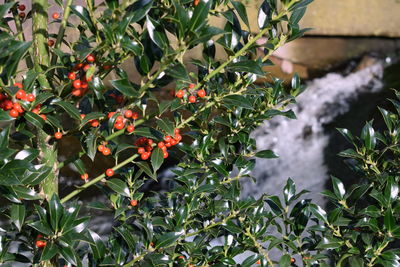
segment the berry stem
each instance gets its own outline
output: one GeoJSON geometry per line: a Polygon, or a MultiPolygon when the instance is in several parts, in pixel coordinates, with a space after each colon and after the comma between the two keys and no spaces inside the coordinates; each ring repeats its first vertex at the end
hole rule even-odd
{"type": "MultiPolygon", "coordinates": [[[[103,173],[92,180],[86,183],[82,186],[76,189],[61,199],[61,203],[64,203],[72,198],[89,187],[99,182],[106,177],[104,171],[103,173]]],[[[112,168],[111,169],[115,171],[124,166],[130,163],[139,156],[138,154],[134,154],[134,155],[125,160],[120,163],[116,165],[112,168]]]]}

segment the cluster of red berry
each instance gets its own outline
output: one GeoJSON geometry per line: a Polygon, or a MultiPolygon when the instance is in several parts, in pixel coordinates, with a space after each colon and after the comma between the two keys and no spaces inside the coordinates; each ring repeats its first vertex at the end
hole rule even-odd
{"type": "MultiPolygon", "coordinates": [[[[90,123],[91,126],[95,128],[99,126],[100,124],[98,120],[96,119],[92,119],[94,120],[91,120],[87,123],[90,123]]],[[[80,114],[81,119],[84,119],[86,116],[86,114],[80,114]]]]}
{"type": "Polygon", "coordinates": [[[88,82],[92,81],[93,76],[87,77],[86,76],[86,72],[90,69],[92,65],[91,64],[95,62],[95,58],[94,55],[90,54],[86,57],[86,63],[88,64],[80,63],[76,64],[74,67],[72,72],[68,73],[68,78],[73,81],[72,83],[73,89],[71,93],[74,96],[79,97],[84,95],[88,90],[88,82]]]}
{"type": "MultiPolygon", "coordinates": [[[[196,103],[197,99],[195,95],[194,94],[195,92],[191,92],[191,88],[192,90],[195,86],[194,84],[190,84],[189,87],[189,91],[190,95],[188,98],[189,103],[196,103]]],[[[186,90],[180,89],[182,90],[178,90],[175,95],[176,97],[181,99],[185,97],[186,93],[186,90]]],[[[196,93],[198,97],[203,98],[206,96],[206,91],[203,89],[199,89],[196,93]]]]}
{"type": "MultiPolygon", "coordinates": [[[[129,122],[130,119],[134,120],[133,121],[137,120],[139,116],[137,112],[133,112],[132,110],[126,110],[123,112],[124,116],[120,115],[116,117],[114,124],[114,128],[118,130],[121,130],[125,128],[125,126],[126,126],[126,130],[128,133],[132,133],[135,129],[134,124],[135,123],[126,125],[129,122]]],[[[112,118],[116,113],[117,112],[111,112],[108,114],[108,118],[112,118]]]]}
{"type": "Polygon", "coordinates": [[[98,146],[98,151],[102,153],[105,156],[107,156],[111,154],[111,152],[110,148],[109,148],[105,145],[109,144],[106,142],[104,142],[98,146]]]}
{"type": "MultiPolygon", "coordinates": [[[[138,154],[140,154],[142,160],[147,160],[151,155],[151,151],[153,150],[153,146],[152,146],[154,142],[153,140],[145,137],[140,137],[142,138],[137,139],[135,143],[135,146],[138,146],[138,154]]],[[[164,156],[165,158],[165,155],[164,156]]]]}
{"type": "MultiPolygon", "coordinates": [[[[9,115],[14,118],[16,118],[20,116],[24,111],[23,107],[21,105],[18,101],[13,102],[11,98],[10,98],[6,95],[2,93],[0,93],[0,108],[1,108],[6,111],[9,110],[9,115]]],[[[23,87],[21,83],[16,83],[13,85],[19,88],[15,95],[15,99],[28,102],[32,102],[35,101],[35,96],[32,94],[26,94],[26,92],[22,89],[23,87]]]]}

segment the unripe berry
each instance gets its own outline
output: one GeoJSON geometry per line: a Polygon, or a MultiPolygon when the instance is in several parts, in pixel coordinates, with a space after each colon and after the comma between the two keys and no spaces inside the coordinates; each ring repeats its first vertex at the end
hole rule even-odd
{"type": "Polygon", "coordinates": [[[191,96],[190,95],[188,99],[190,103],[195,103],[196,101],[196,97],[192,95],[191,96]]]}
{"type": "Polygon", "coordinates": [[[73,83],[73,87],[76,89],[80,89],[81,87],[81,82],[78,78],[78,80],[74,80],[73,83]]]}
{"type": "Polygon", "coordinates": [[[107,169],[105,173],[106,175],[106,176],[110,177],[114,175],[114,170],[112,169],[107,169]]]}
{"type": "Polygon", "coordinates": [[[89,176],[88,173],[85,173],[81,175],[81,179],[86,180],[90,177],[89,176]]]}
{"type": "Polygon", "coordinates": [[[185,91],[184,90],[180,90],[176,93],[176,97],[179,98],[183,98],[185,94],[185,91]]]}
{"type": "Polygon", "coordinates": [[[206,91],[203,89],[201,89],[197,91],[197,95],[201,98],[205,97],[206,95],[206,91]]]}
{"type": "Polygon", "coordinates": [[[130,205],[133,207],[137,206],[137,200],[134,200],[134,199],[130,201],[130,205]]]}
{"type": "Polygon", "coordinates": [[[61,132],[56,132],[54,135],[55,138],[59,140],[60,139],[61,139],[63,135],[62,134],[61,132]]]}
{"type": "Polygon", "coordinates": [[[13,109],[12,108],[9,112],[9,115],[14,118],[17,118],[19,116],[19,112],[17,110],[13,109]]]}
{"type": "Polygon", "coordinates": [[[104,151],[103,149],[102,154],[105,156],[107,156],[111,154],[111,152],[110,148],[106,147],[104,147],[104,151]]]}
{"type": "Polygon", "coordinates": [[[28,94],[27,97],[27,101],[29,102],[33,102],[35,100],[35,96],[32,94],[28,94]]]}

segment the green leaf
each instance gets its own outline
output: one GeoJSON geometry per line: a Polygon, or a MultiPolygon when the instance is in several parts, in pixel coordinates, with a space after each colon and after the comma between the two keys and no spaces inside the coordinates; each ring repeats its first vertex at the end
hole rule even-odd
{"type": "Polygon", "coordinates": [[[147,14],[146,24],[147,28],[150,38],[160,49],[165,50],[169,47],[169,42],[164,29],[158,22],[154,20],[149,16],[147,14]]]}
{"type": "Polygon", "coordinates": [[[110,82],[113,87],[119,91],[124,95],[130,97],[138,97],[138,92],[128,80],[124,78],[124,79],[117,80],[113,80],[110,82]]]}
{"type": "Polygon", "coordinates": [[[166,233],[161,236],[158,239],[157,237],[157,241],[155,245],[155,249],[163,248],[163,249],[167,248],[175,243],[181,236],[181,234],[180,233],[170,232],[171,233],[166,233]]]}
{"type": "Polygon", "coordinates": [[[254,109],[252,103],[245,97],[241,95],[230,95],[223,98],[223,103],[229,105],[236,106],[252,110],[254,109]]]}
{"type": "Polygon", "coordinates": [[[206,1],[208,2],[202,1],[201,0],[194,10],[191,18],[189,24],[189,31],[197,32],[199,29],[207,23],[207,19],[209,12],[211,6],[213,1],[211,0],[206,1]]]}
{"type": "Polygon", "coordinates": [[[157,124],[159,128],[167,133],[167,135],[174,136],[174,130],[175,128],[173,123],[167,118],[163,118],[158,120],[157,119],[157,124]]]}
{"type": "Polygon", "coordinates": [[[376,141],[375,132],[370,122],[366,123],[362,130],[361,134],[361,138],[364,140],[364,144],[367,149],[372,150],[374,149],[376,145],[376,141]]]}
{"type": "Polygon", "coordinates": [[[131,40],[128,36],[124,36],[124,37],[121,41],[121,46],[125,49],[130,51],[134,53],[132,54],[136,56],[138,55],[141,55],[143,52],[142,46],[136,41],[135,40],[131,40]]]}
{"type": "Polygon", "coordinates": [[[279,267],[286,267],[291,265],[291,259],[290,255],[286,254],[284,255],[280,258],[280,260],[278,266],[279,267]]]}
{"type": "Polygon", "coordinates": [[[89,235],[93,242],[93,243],[90,244],[91,250],[92,248],[93,255],[95,259],[100,259],[104,257],[105,256],[106,248],[100,236],[96,233],[88,229],[88,231],[89,235]]]}
{"type": "Polygon", "coordinates": [[[58,249],[57,245],[52,242],[48,242],[43,250],[41,257],[41,261],[47,261],[51,259],[58,253],[58,249]]]}
{"type": "Polygon", "coordinates": [[[121,34],[125,34],[126,32],[127,27],[131,24],[137,22],[146,16],[151,8],[153,4],[153,0],[138,0],[131,5],[126,9],[126,13],[119,24],[118,28],[118,32],[121,34]]]}
{"type": "Polygon", "coordinates": [[[10,113],[5,111],[1,109],[0,110],[0,122],[2,123],[6,122],[10,122],[14,120],[16,119],[12,117],[8,114],[10,113]]]}
{"type": "Polygon", "coordinates": [[[275,154],[272,150],[263,150],[258,152],[254,155],[257,157],[260,158],[279,158],[279,156],[275,154]]]}
{"type": "Polygon", "coordinates": [[[42,129],[45,123],[45,121],[38,115],[29,111],[30,112],[26,112],[24,116],[26,120],[36,127],[40,129],[42,129]]]}
{"type": "Polygon", "coordinates": [[[77,265],[77,256],[74,251],[72,247],[61,247],[59,251],[63,258],[68,262],[73,265],[77,265]]]}
{"type": "Polygon", "coordinates": [[[64,212],[64,209],[57,195],[55,194],[54,193],[49,203],[49,208],[50,220],[52,228],[57,232],[59,230],[59,223],[62,216],[64,212]]]}
{"type": "Polygon", "coordinates": [[[295,185],[292,179],[288,179],[283,191],[284,195],[284,197],[286,205],[288,205],[291,201],[293,197],[295,197],[296,190],[295,185]]]}
{"type": "Polygon", "coordinates": [[[59,106],[65,110],[71,117],[72,118],[79,120],[81,119],[79,110],[74,106],[71,103],[63,101],[55,101],[51,103],[59,106]]]}
{"type": "Polygon", "coordinates": [[[245,61],[237,61],[239,62],[229,64],[226,68],[228,70],[233,72],[237,72],[241,73],[246,72],[253,73],[262,76],[266,75],[258,62],[253,60],[247,60],[245,61]]]}
{"type": "Polygon", "coordinates": [[[130,191],[126,183],[123,181],[119,179],[110,179],[112,180],[108,180],[106,184],[109,187],[115,192],[124,196],[129,197],[130,197],[130,191]]]}
{"type": "Polygon", "coordinates": [[[176,79],[178,79],[182,81],[186,81],[190,82],[191,80],[188,74],[185,66],[181,63],[177,63],[173,65],[165,71],[167,75],[168,75],[176,79]]]}
{"type": "Polygon", "coordinates": [[[338,179],[332,176],[332,180],[333,188],[334,192],[338,199],[344,199],[344,194],[345,196],[346,191],[342,182],[338,179]]]}
{"type": "Polygon", "coordinates": [[[328,223],[327,214],[321,207],[315,204],[310,204],[309,207],[308,207],[311,213],[320,220],[324,222],[328,223]]]}
{"type": "Polygon", "coordinates": [[[238,1],[233,1],[231,2],[240,17],[249,29],[250,29],[250,25],[249,23],[247,14],[245,5],[238,1]]]}
{"type": "Polygon", "coordinates": [[[154,172],[156,172],[161,166],[164,160],[164,156],[163,152],[160,148],[156,147],[158,148],[154,149],[151,155],[151,162],[154,172]]]}
{"type": "Polygon", "coordinates": [[[272,14],[272,10],[269,0],[264,0],[259,10],[258,17],[258,25],[260,29],[262,29],[268,26],[270,23],[271,18],[272,14]]]}
{"type": "Polygon", "coordinates": [[[24,223],[25,218],[25,214],[26,210],[24,205],[22,204],[12,204],[10,208],[11,210],[10,214],[11,220],[17,228],[19,232],[21,230],[24,223]]]}
{"type": "Polygon", "coordinates": [[[135,135],[140,136],[142,136],[154,139],[163,139],[164,137],[164,135],[160,132],[152,128],[146,127],[139,127],[134,129],[136,130],[134,131],[135,135]]]}
{"type": "Polygon", "coordinates": [[[172,1],[175,8],[175,13],[174,17],[176,20],[178,24],[178,33],[179,39],[181,39],[185,38],[185,33],[189,22],[189,18],[188,13],[185,9],[185,8],[180,5],[177,1],[174,0],[172,1]]]}
{"type": "Polygon", "coordinates": [[[393,211],[389,208],[388,208],[385,213],[384,218],[384,225],[387,231],[390,232],[395,228],[396,224],[396,223],[395,219],[393,215],[393,211]]]}
{"type": "Polygon", "coordinates": [[[10,78],[14,76],[17,70],[19,64],[22,59],[28,51],[32,43],[33,42],[20,42],[17,50],[12,53],[12,55],[8,57],[6,62],[4,65],[8,67],[4,68],[2,74],[1,72],[1,77],[2,77],[5,84],[7,84],[10,79],[10,78]]]}
{"type": "Polygon", "coordinates": [[[137,162],[136,161],[136,165],[140,167],[139,168],[145,172],[149,177],[156,181],[157,181],[157,178],[151,170],[147,162],[141,161],[137,162]]]}
{"type": "Polygon", "coordinates": [[[0,148],[3,149],[7,148],[8,146],[9,141],[9,137],[10,129],[11,125],[6,126],[8,127],[3,128],[3,129],[0,133],[0,148]]]}
{"type": "Polygon", "coordinates": [[[96,33],[97,31],[95,26],[88,11],[85,7],[81,6],[71,5],[70,7],[73,14],[77,15],[80,18],[84,21],[92,33],[96,33]]]}
{"type": "Polygon", "coordinates": [[[248,257],[242,262],[241,267],[250,267],[254,265],[257,261],[261,259],[262,258],[258,255],[253,255],[248,257]]]}

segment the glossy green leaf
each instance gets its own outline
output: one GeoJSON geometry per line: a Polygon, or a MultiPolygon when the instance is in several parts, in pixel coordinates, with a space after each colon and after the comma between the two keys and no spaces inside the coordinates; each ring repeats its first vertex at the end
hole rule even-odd
{"type": "Polygon", "coordinates": [[[79,110],[73,105],[71,103],[63,101],[55,101],[57,102],[53,102],[53,104],[57,105],[64,109],[70,117],[75,119],[80,120],[81,119],[79,110]]]}
{"type": "Polygon", "coordinates": [[[155,246],[156,249],[161,248],[165,249],[174,244],[181,236],[181,234],[180,233],[170,232],[171,233],[166,233],[161,236],[158,238],[156,243],[155,246]]]}
{"type": "Polygon", "coordinates": [[[163,151],[159,148],[158,147],[152,151],[151,158],[151,162],[154,172],[156,172],[161,166],[164,161],[164,156],[163,151]]]}
{"type": "Polygon", "coordinates": [[[109,187],[115,192],[124,196],[129,197],[130,197],[130,192],[128,187],[126,183],[123,181],[119,179],[112,179],[107,181],[107,186],[109,187]]]}
{"type": "Polygon", "coordinates": [[[263,150],[258,152],[254,155],[257,157],[260,158],[279,158],[279,156],[275,154],[272,150],[263,150]]]}
{"type": "Polygon", "coordinates": [[[10,208],[11,212],[10,213],[10,217],[13,224],[17,227],[18,231],[21,231],[23,225],[25,220],[25,216],[26,210],[24,205],[20,204],[12,204],[10,208]]]}

